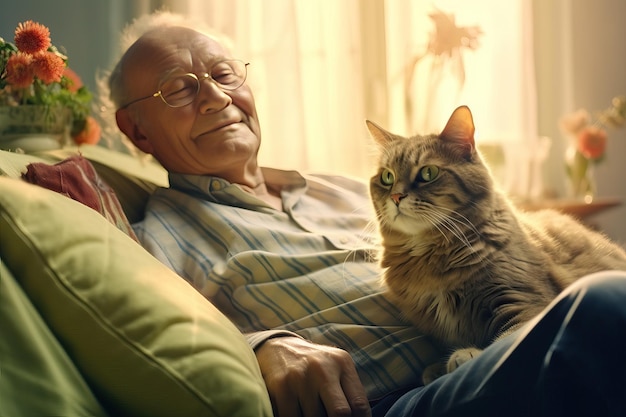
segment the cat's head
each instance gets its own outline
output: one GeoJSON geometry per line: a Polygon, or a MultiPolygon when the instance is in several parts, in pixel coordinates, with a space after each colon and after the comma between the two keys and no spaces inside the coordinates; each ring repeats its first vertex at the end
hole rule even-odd
{"type": "Polygon", "coordinates": [[[427,230],[448,231],[465,223],[472,222],[490,202],[493,189],[492,180],[475,147],[473,118],[468,107],[463,106],[456,109],[440,134],[406,137],[393,134],[367,120],[367,126],[380,151],[378,171],[370,180],[370,193],[382,231],[392,231],[402,234],[415,236],[427,230]]]}

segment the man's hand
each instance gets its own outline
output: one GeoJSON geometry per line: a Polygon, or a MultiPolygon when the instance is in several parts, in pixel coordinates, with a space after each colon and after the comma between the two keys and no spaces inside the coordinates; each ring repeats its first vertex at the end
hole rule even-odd
{"type": "Polygon", "coordinates": [[[370,417],[371,412],[366,394],[358,376],[352,359],[348,353],[341,349],[315,344],[296,337],[278,337],[266,340],[256,351],[256,356],[270,396],[276,417],[315,417],[319,416],[338,417],[348,416],[355,417],[370,417]]]}

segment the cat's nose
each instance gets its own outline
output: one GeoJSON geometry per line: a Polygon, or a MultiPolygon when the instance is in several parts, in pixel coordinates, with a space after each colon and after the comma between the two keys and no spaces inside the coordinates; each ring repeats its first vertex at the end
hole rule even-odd
{"type": "Polygon", "coordinates": [[[392,200],[395,204],[397,206],[399,205],[400,201],[406,197],[407,197],[407,194],[399,193],[395,193],[390,196],[392,200]]]}

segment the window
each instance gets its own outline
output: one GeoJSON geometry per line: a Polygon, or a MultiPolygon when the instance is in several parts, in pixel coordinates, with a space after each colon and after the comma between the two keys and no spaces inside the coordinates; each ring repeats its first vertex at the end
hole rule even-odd
{"type": "Polygon", "coordinates": [[[398,134],[431,133],[440,131],[454,109],[461,104],[468,104],[473,112],[477,129],[477,141],[482,144],[508,142],[519,156],[524,149],[534,149],[537,140],[534,72],[532,56],[531,3],[526,1],[477,0],[472,2],[446,1],[385,0],[365,1],[239,0],[227,2],[212,0],[169,1],[172,11],[207,17],[205,23],[232,38],[236,56],[251,62],[249,80],[254,90],[263,133],[260,161],[265,165],[306,170],[339,172],[368,178],[373,172],[372,146],[363,120],[370,119],[398,134]],[[471,46],[450,49],[451,56],[427,54],[429,39],[437,29],[434,16],[446,17],[458,27],[473,30],[476,38],[471,46]]]}

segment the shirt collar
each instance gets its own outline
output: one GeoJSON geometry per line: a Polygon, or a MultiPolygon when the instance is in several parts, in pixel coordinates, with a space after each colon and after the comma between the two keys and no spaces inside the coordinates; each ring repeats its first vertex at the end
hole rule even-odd
{"type": "MultiPolygon", "coordinates": [[[[203,175],[169,173],[170,188],[213,202],[248,208],[271,208],[264,201],[245,191],[239,186],[219,177],[203,175]]],[[[261,169],[268,189],[277,190],[281,196],[283,203],[292,206],[299,197],[306,191],[307,185],[305,178],[299,172],[262,167],[261,169]]]]}

